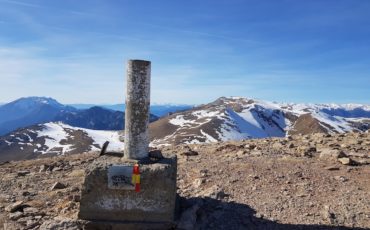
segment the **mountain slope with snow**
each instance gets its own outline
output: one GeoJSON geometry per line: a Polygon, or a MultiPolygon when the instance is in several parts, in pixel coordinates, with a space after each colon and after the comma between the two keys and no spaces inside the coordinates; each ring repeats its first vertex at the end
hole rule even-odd
{"type": "MultiPolygon", "coordinates": [[[[30,97],[26,98],[22,98],[4,105],[0,107],[0,136],[20,128],[22,128],[37,124],[51,122],[62,122],[77,127],[100,130],[122,130],[124,127],[124,112],[111,110],[109,109],[96,106],[86,109],[77,109],[73,107],[64,105],[51,98],[41,97],[30,97]]],[[[150,121],[158,120],[158,117],[151,114],[150,121]]]]}
{"type": "Polygon", "coordinates": [[[123,142],[120,141],[118,131],[111,131],[95,130],[73,127],[59,122],[57,123],[50,122],[50,123],[41,124],[18,130],[6,136],[0,138],[0,161],[11,160],[31,159],[45,155],[59,155],[70,154],[93,151],[99,151],[104,142],[108,140],[110,142],[109,146],[109,150],[114,151],[121,151],[123,148],[123,142]]]}
{"type": "Polygon", "coordinates": [[[199,106],[185,112],[177,113],[157,121],[151,124],[152,138],[153,143],[160,145],[186,143],[197,143],[247,139],[251,138],[284,137],[291,134],[307,134],[319,132],[324,133],[340,133],[354,131],[364,131],[370,128],[370,106],[364,105],[308,104],[292,104],[276,103],[239,97],[232,97],[228,98],[222,97],[214,102],[204,105],[199,106]],[[339,114],[345,114],[340,117],[339,114]]]}
{"type": "Polygon", "coordinates": [[[55,100],[51,98],[41,97],[30,97],[26,98],[21,98],[19,99],[1,106],[0,109],[0,135],[2,135],[12,131],[18,128],[26,127],[34,124],[47,122],[52,120],[57,114],[76,111],[76,109],[72,107],[63,105],[59,103],[55,100]]]}
{"type": "MultiPolygon", "coordinates": [[[[149,132],[152,146],[167,145],[204,143],[255,138],[278,137],[284,137],[288,135],[322,133],[341,133],[355,131],[367,131],[370,127],[370,106],[364,105],[329,105],[275,103],[252,99],[235,97],[227,98],[223,97],[211,103],[163,117],[149,124],[149,132]],[[342,111],[346,116],[339,116],[332,111],[342,111]]],[[[54,155],[78,153],[92,151],[99,151],[104,141],[110,141],[109,149],[115,151],[122,151],[124,144],[118,140],[123,136],[122,131],[102,131],[83,128],[79,128],[61,123],[49,123],[34,125],[27,128],[17,130],[0,138],[0,161],[5,160],[28,159],[52,154],[54,155]]],[[[89,120],[89,116],[83,117],[76,116],[66,120],[81,119],[83,123],[100,122],[104,117],[89,120]]],[[[106,119],[108,125],[111,119],[106,119]]]]}

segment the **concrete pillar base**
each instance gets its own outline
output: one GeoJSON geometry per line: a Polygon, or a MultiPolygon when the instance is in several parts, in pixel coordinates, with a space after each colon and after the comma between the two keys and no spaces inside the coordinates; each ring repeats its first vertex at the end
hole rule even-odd
{"type": "MultiPolygon", "coordinates": [[[[89,220],[90,226],[94,225],[103,227],[93,229],[112,229],[108,226],[122,226],[127,225],[127,229],[148,229],[144,226],[162,226],[161,229],[166,225],[171,226],[175,220],[176,189],[177,159],[175,156],[161,159],[155,162],[151,162],[149,158],[143,159],[139,161],[108,157],[102,157],[94,161],[87,170],[81,194],[80,210],[78,214],[79,219],[89,220]],[[131,184],[131,176],[130,172],[135,163],[139,163],[140,167],[140,192],[136,192],[131,184]],[[136,226],[136,224],[142,224],[136,228],[132,228],[128,226],[136,226]]],[[[123,229],[122,227],[112,228],[113,229],[123,229]]]]}

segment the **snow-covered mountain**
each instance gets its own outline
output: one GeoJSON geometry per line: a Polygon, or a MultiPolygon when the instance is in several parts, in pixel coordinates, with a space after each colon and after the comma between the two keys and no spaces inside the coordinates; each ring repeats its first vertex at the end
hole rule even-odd
{"type": "Polygon", "coordinates": [[[69,106],[65,106],[61,104],[55,100],[51,98],[41,97],[28,97],[26,98],[21,98],[19,99],[1,106],[0,109],[0,135],[2,135],[12,131],[18,128],[25,127],[30,125],[52,121],[57,114],[64,113],[73,112],[78,111],[74,108],[69,106]]]}
{"type": "Polygon", "coordinates": [[[249,138],[282,137],[292,134],[304,134],[320,132],[325,133],[339,133],[353,131],[364,131],[370,128],[370,106],[349,104],[345,105],[329,104],[289,104],[270,102],[239,97],[232,97],[228,98],[222,97],[214,102],[204,105],[199,106],[185,112],[177,113],[152,123],[151,126],[152,140],[154,144],[160,145],[186,143],[195,143],[212,142],[232,140],[240,140],[249,138]]]}
{"type": "MultiPolygon", "coordinates": [[[[88,109],[77,109],[73,107],[64,105],[51,98],[41,97],[29,97],[27,98],[22,98],[4,105],[0,107],[0,136],[20,128],[22,128],[41,123],[54,122],[60,121],[67,124],[77,127],[101,130],[122,130],[124,126],[124,113],[120,111],[116,111],[96,106],[88,109]]],[[[150,120],[153,121],[157,119],[157,116],[151,115],[150,120]]]]}
{"type": "MultiPolygon", "coordinates": [[[[152,146],[188,143],[204,143],[233,140],[239,140],[251,138],[282,137],[289,135],[317,133],[340,133],[354,131],[365,131],[370,129],[370,105],[298,104],[277,103],[238,97],[227,98],[223,97],[211,103],[195,107],[189,110],[177,113],[163,117],[149,125],[152,146]]],[[[28,159],[53,154],[69,154],[100,150],[102,144],[107,140],[111,142],[109,149],[115,151],[122,151],[124,144],[118,140],[123,138],[122,131],[101,131],[75,127],[60,123],[49,123],[31,126],[27,128],[20,129],[0,138],[0,162],[5,160],[28,159]]]]}

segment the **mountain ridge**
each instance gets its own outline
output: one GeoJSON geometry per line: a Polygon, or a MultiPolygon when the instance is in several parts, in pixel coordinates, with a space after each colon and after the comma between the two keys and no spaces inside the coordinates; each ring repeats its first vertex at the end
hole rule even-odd
{"type": "Polygon", "coordinates": [[[294,134],[309,134],[318,132],[327,133],[338,133],[354,131],[365,131],[369,129],[370,125],[370,106],[365,105],[351,106],[311,104],[278,103],[239,97],[221,97],[213,102],[195,107],[182,113],[177,113],[157,121],[150,124],[152,133],[152,140],[157,144],[165,144],[170,143],[177,144],[184,143],[184,144],[233,140],[242,140],[248,138],[279,137],[294,134]],[[356,116],[352,117],[346,117],[334,116],[326,112],[325,109],[329,110],[331,108],[340,109],[347,112],[348,116],[352,111],[356,110],[356,116]],[[156,138],[160,132],[161,139],[156,138]]]}
{"type": "MultiPolygon", "coordinates": [[[[213,143],[227,141],[234,141],[257,138],[285,137],[295,135],[320,133],[329,134],[352,132],[362,132],[370,129],[370,116],[366,117],[368,113],[367,107],[361,107],[361,117],[345,117],[333,116],[321,110],[331,108],[332,105],[319,105],[283,104],[238,97],[229,98],[223,97],[208,104],[198,106],[189,110],[177,112],[161,118],[149,124],[149,132],[152,147],[183,144],[213,143]]],[[[121,146],[118,150],[122,151],[122,145],[123,135],[122,128],[116,131],[106,131],[104,138],[96,138],[96,131],[86,128],[75,127],[67,124],[50,122],[15,131],[6,136],[0,137],[0,155],[5,155],[5,153],[20,154],[18,159],[22,159],[22,155],[39,157],[49,152],[57,154],[67,154],[74,153],[76,149],[83,152],[98,151],[105,141],[110,141],[109,149],[115,146],[121,146]],[[49,134],[45,130],[59,130],[60,136],[54,137],[55,131],[49,134]],[[54,140],[56,148],[47,143],[47,139],[54,140]],[[37,134],[31,142],[25,133],[31,136],[37,134]],[[38,134],[44,132],[45,136],[38,134]]],[[[88,124],[97,120],[86,117],[72,116],[68,121],[73,125],[72,121],[80,119],[88,124]]],[[[355,109],[359,107],[332,106],[337,109],[355,109]]],[[[109,128],[111,119],[107,119],[107,123],[100,124],[109,128]]],[[[105,119],[94,117],[100,122],[105,119]]],[[[100,110],[102,108],[94,108],[100,110]]]]}
{"type": "MultiPolygon", "coordinates": [[[[37,124],[60,121],[77,127],[102,130],[121,130],[124,126],[124,112],[116,111],[100,107],[94,107],[87,109],[80,110],[70,106],[61,104],[53,98],[41,97],[28,97],[26,98],[21,98],[6,104],[0,107],[0,135],[4,135],[20,128],[23,128],[37,124]]],[[[151,115],[150,120],[152,121],[157,119],[157,116],[151,115]]]]}
{"type": "MultiPolygon", "coordinates": [[[[155,103],[150,105],[150,113],[154,115],[159,117],[167,115],[174,112],[179,111],[186,110],[191,108],[195,106],[194,105],[180,104],[159,104],[155,103]]],[[[102,105],[96,104],[98,105],[92,104],[68,104],[71,106],[75,107],[79,109],[86,109],[97,106],[116,111],[119,111],[124,112],[125,108],[125,104],[100,104],[102,105]]]]}

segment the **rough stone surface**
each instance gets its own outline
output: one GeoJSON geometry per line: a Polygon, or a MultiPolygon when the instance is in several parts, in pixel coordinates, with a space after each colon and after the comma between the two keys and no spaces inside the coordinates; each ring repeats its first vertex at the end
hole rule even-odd
{"type": "Polygon", "coordinates": [[[141,191],[109,189],[108,186],[108,171],[111,166],[116,165],[132,165],[136,162],[117,158],[116,162],[112,160],[107,161],[103,160],[97,161],[87,170],[81,196],[79,218],[87,220],[124,221],[161,222],[170,222],[174,220],[176,197],[176,183],[177,161],[176,157],[166,158],[160,160],[155,163],[140,163],[141,191]]]}
{"type": "Polygon", "coordinates": [[[148,132],[149,118],[150,92],[150,80],[151,64],[149,61],[137,60],[129,60],[127,64],[127,81],[125,119],[125,130],[124,143],[125,141],[124,154],[125,158],[130,159],[140,159],[148,156],[149,148],[149,136],[148,132]]]}
{"type": "Polygon", "coordinates": [[[61,230],[59,229],[68,230],[79,230],[83,229],[81,225],[78,221],[72,219],[66,218],[54,218],[56,219],[46,221],[41,225],[39,229],[42,230],[61,230]]]}

